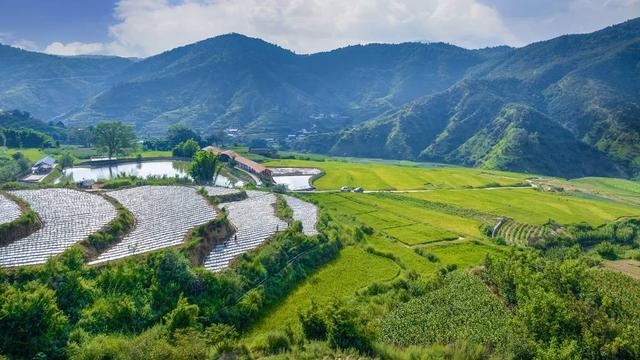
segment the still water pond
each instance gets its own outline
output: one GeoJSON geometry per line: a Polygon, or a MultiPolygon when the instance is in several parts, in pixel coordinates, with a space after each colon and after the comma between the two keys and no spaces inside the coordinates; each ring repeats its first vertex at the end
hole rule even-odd
{"type": "MultiPolygon", "coordinates": [[[[190,163],[182,161],[172,161],[167,160],[163,161],[147,161],[88,167],[81,166],[68,168],[63,171],[64,176],[71,176],[74,181],[89,180],[87,179],[98,180],[102,180],[113,179],[120,175],[132,175],[143,178],[151,176],[184,177],[189,177],[187,170],[190,163]]],[[[226,176],[219,175],[216,181],[216,185],[221,186],[229,187],[234,185],[226,176]]],[[[242,182],[236,182],[235,185],[241,186],[242,182]]]]}

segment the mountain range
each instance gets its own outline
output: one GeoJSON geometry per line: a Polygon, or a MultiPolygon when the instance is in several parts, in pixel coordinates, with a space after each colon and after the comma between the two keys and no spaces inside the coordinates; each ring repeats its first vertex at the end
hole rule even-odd
{"type": "Polygon", "coordinates": [[[598,175],[632,177],[640,175],[640,18],[588,34],[568,35],[518,48],[500,47],[471,50],[443,43],[416,43],[359,45],[311,55],[300,55],[264,41],[237,34],[222,35],[143,59],[96,56],[61,57],[31,52],[0,45],[0,109],[20,109],[44,120],[61,121],[68,126],[85,126],[113,118],[132,124],[142,136],[161,135],[174,123],[181,122],[205,134],[224,128],[240,128],[246,136],[283,139],[304,129],[306,134],[289,144],[297,150],[342,155],[430,161],[571,177],[598,175]]]}

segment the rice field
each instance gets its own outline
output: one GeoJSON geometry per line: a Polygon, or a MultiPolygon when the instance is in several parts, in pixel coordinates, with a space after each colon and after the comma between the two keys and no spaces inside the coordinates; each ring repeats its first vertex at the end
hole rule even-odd
{"type": "Polygon", "coordinates": [[[502,186],[509,186],[523,183],[528,175],[489,170],[449,167],[434,167],[404,166],[375,163],[360,163],[336,161],[273,160],[265,163],[266,166],[275,167],[312,167],[321,169],[325,174],[314,181],[313,185],[319,190],[335,190],[343,186],[356,187],[362,187],[366,190],[398,190],[421,189],[435,189],[440,188],[449,189],[469,187],[502,186]]]}
{"type": "Polygon", "coordinates": [[[316,225],[318,218],[318,211],[317,207],[313,204],[288,195],[284,195],[285,200],[288,206],[292,209],[293,213],[293,219],[302,223],[303,227],[303,233],[308,236],[313,236],[318,234],[316,229],[316,225]]]}
{"type": "Polygon", "coordinates": [[[99,230],[115,218],[116,210],[114,206],[102,197],[90,193],[67,189],[42,189],[40,190],[24,190],[12,192],[13,194],[27,201],[43,222],[43,227],[34,233],[26,237],[0,248],[0,267],[13,267],[46,263],[48,258],[59,254],[69,247],[82,240],[91,234],[99,230]]]}
{"type": "Polygon", "coordinates": [[[118,243],[98,256],[98,258],[89,264],[96,264],[182,244],[188,231],[215,218],[216,212],[208,203],[194,188],[177,186],[144,186],[111,192],[107,194],[119,202],[133,214],[136,220],[136,227],[118,243]]]}
{"type": "Polygon", "coordinates": [[[532,189],[492,189],[490,190],[443,190],[415,193],[407,193],[402,196],[445,203],[489,213],[499,216],[509,217],[519,222],[541,225],[547,222],[551,219],[562,224],[586,222],[595,226],[625,216],[640,216],[640,208],[608,201],[602,201],[581,198],[565,193],[549,193],[536,191],[532,189]]]}
{"type": "Polygon", "coordinates": [[[0,195],[0,225],[3,224],[8,223],[16,219],[21,216],[22,212],[19,206],[13,201],[1,194],[0,195]]]}
{"type": "Polygon", "coordinates": [[[203,266],[210,271],[220,271],[226,268],[234,258],[246,252],[256,248],[266,241],[278,231],[284,230],[288,227],[287,223],[278,218],[275,213],[276,196],[271,193],[256,191],[247,191],[248,199],[235,202],[223,203],[218,206],[228,211],[228,218],[237,230],[234,236],[222,243],[215,246],[211,253],[205,258],[203,266]]]}
{"type": "Polygon", "coordinates": [[[459,237],[480,237],[479,227],[481,223],[478,219],[472,219],[420,206],[408,198],[406,202],[402,197],[389,198],[372,194],[336,193],[324,193],[311,195],[326,207],[328,211],[336,213],[336,216],[352,216],[376,230],[394,237],[408,245],[413,245],[455,239],[459,237]]]}
{"type": "Polygon", "coordinates": [[[344,298],[352,295],[358,290],[367,286],[371,283],[377,281],[381,282],[393,279],[398,275],[400,268],[391,260],[368,253],[357,247],[349,247],[342,250],[338,258],[311,275],[289,295],[282,303],[278,305],[266,316],[258,322],[251,332],[257,334],[276,329],[282,329],[297,323],[298,312],[309,306],[313,300],[320,304],[325,303],[335,298],[344,298]]]}

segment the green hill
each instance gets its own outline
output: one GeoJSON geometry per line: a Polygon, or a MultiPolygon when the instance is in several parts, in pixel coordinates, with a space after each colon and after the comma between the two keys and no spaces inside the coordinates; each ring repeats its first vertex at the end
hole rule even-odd
{"type": "Polygon", "coordinates": [[[340,133],[335,144],[326,149],[333,154],[440,161],[492,168],[525,171],[570,177],[597,175],[615,176],[636,175],[640,172],[639,124],[640,111],[639,96],[640,61],[636,55],[640,49],[640,20],[634,20],[587,35],[572,35],[538,43],[506,53],[503,57],[486,62],[470,70],[466,78],[444,92],[425,97],[340,133]]]}

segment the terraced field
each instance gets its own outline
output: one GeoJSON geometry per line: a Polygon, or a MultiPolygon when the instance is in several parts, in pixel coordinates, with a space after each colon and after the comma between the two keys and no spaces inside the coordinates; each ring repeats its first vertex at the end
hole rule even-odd
{"type": "Polygon", "coordinates": [[[115,218],[116,210],[114,206],[102,197],[90,193],[67,189],[43,189],[39,190],[25,190],[13,192],[13,194],[27,201],[42,220],[44,224],[41,229],[26,237],[0,248],[0,267],[13,267],[45,263],[48,258],[59,254],[69,247],[102,228],[115,218]]]}
{"type": "Polygon", "coordinates": [[[0,193],[0,224],[8,223],[16,219],[21,216],[22,212],[19,206],[15,202],[4,196],[0,193]]]}
{"type": "Polygon", "coordinates": [[[111,192],[107,193],[132,212],[136,220],[136,227],[120,242],[100,255],[92,264],[100,263],[182,244],[188,231],[215,218],[216,212],[196,190],[188,187],[174,186],[145,186],[111,192]]]}
{"type": "Polygon", "coordinates": [[[211,253],[205,258],[203,266],[207,269],[213,271],[220,271],[227,267],[236,256],[256,248],[267,240],[278,231],[285,230],[289,226],[275,215],[275,206],[277,199],[275,194],[256,191],[247,191],[248,199],[236,202],[223,203],[219,205],[227,210],[229,219],[236,229],[236,234],[225,242],[214,247],[211,253]]]}
{"type": "Polygon", "coordinates": [[[480,236],[479,227],[481,221],[423,207],[409,199],[405,201],[402,197],[388,198],[374,194],[334,193],[313,194],[312,196],[330,210],[349,216],[353,216],[375,229],[394,237],[408,245],[412,245],[456,239],[460,237],[475,237],[480,236]]]}
{"type": "Polygon", "coordinates": [[[596,226],[623,216],[640,216],[640,210],[636,207],[608,201],[600,201],[581,198],[568,194],[539,192],[532,189],[492,189],[490,190],[441,190],[418,193],[408,193],[403,196],[445,203],[489,213],[499,216],[509,217],[519,222],[541,225],[552,219],[561,224],[567,224],[579,222],[586,222],[596,226]]]}
{"type": "Polygon", "coordinates": [[[318,211],[317,207],[313,204],[288,195],[283,195],[286,201],[288,206],[292,209],[293,213],[293,219],[301,222],[303,226],[303,232],[305,235],[312,236],[317,235],[316,225],[318,218],[318,211]]]}
{"type": "Polygon", "coordinates": [[[539,238],[544,234],[545,230],[544,226],[522,223],[511,220],[506,220],[497,231],[496,236],[501,237],[511,244],[526,246],[528,243],[529,239],[539,238]]]}
{"type": "Polygon", "coordinates": [[[325,175],[315,180],[313,185],[319,190],[339,189],[341,186],[362,187],[366,190],[391,190],[430,189],[439,188],[450,189],[468,187],[482,187],[490,185],[509,186],[523,183],[528,175],[505,172],[475,169],[448,167],[421,167],[416,163],[408,163],[414,166],[403,166],[375,163],[358,163],[327,160],[323,161],[281,160],[275,160],[265,163],[266,166],[275,167],[311,167],[318,168],[324,171],[325,175]]]}

